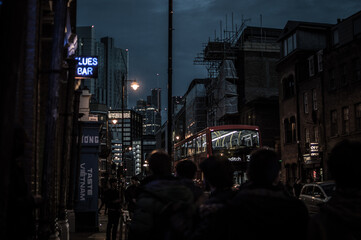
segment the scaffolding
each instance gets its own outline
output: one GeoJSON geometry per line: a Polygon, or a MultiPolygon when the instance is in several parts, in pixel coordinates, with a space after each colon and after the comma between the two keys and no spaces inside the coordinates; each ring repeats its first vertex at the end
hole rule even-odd
{"type": "Polygon", "coordinates": [[[222,25],[221,28],[221,34],[219,39],[215,35],[215,39],[203,45],[203,51],[197,54],[196,58],[194,60],[194,65],[202,65],[206,66],[210,83],[207,87],[208,102],[207,123],[208,126],[215,126],[221,124],[220,119],[227,115],[238,113],[238,101],[237,82],[238,78],[235,66],[235,61],[240,50],[242,42],[240,38],[241,35],[246,26],[246,22],[251,20],[242,18],[241,26],[233,28],[233,15],[232,13],[232,31],[227,31],[227,23],[225,30],[222,35],[222,25]]]}
{"type": "Polygon", "coordinates": [[[242,33],[246,26],[246,22],[251,20],[242,18],[241,26],[233,28],[233,13],[232,15],[232,30],[228,31],[227,26],[222,35],[222,26],[221,29],[221,34],[219,38],[215,35],[214,41],[208,41],[208,43],[204,43],[202,52],[198,53],[194,60],[194,65],[205,65],[207,69],[210,80],[216,78],[220,70],[220,66],[224,60],[235,60],[237,52],[240,48],[241,41],[239,39],[242,33]]]}

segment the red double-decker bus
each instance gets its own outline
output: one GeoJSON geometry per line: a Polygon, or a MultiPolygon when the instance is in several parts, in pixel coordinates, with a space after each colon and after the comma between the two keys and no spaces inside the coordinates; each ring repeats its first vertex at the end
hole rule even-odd
{"type": "MultiPolygon", "coordinates": [[[[223,125],[219,126],[209,127],[179,142],[174,145],[174,153],[175,165],[179,161],[187,159],[191,160],[196,163],[197,166],[205,159],[210,156],[215,156],[219,155],[228,158],[228,160],[232,162],[236,170],[234,174],[235,178],[235,183],[240,184],[244,183],[246,181],[246,177],[245,173],[247,168],[250,153],[255,149],[258,148],[262,145],[259,127],[250,125],[223,125]]],[[[203,176],[199,170],[197,173],[197,179],[203,180],[203,176]]]]}

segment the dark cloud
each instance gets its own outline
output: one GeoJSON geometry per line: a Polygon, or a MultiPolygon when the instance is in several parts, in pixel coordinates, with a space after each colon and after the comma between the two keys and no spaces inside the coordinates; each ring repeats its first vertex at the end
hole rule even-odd
{"type": "MultiPolygon", "coordinates": [[[[225,30],[227,22],[227,29],[231,31],[232,13],[234,26],[240,26],[242,17],[249,20],[246,25],[253,26],[260,26],[262,17],[262,26],[266,27],[283,28],[288,20],[293,20],[330,23],[336,23],[338,18],[345,18],[361,10],[361,1],[356,0],[231,0],[173,0],[173,7],[174,11],[173,20],[173,95],[183,95],[187,90],[192,79],[197,78],[207,77],[205,66],[193,64],[194,59],[202,50],[204,44],[213,39],[220,36],[220,26],[222,21],[222,30],[225,30]]],[[[129,95],[131,106],[140,98],[146,98],[150,93],[150,88],[162,87],[163,106],[166,107],[167,98],[168,44],[168,0],[78,0],[78,26],[95,25],[97,37],[109,36],[115,38],[115,46],[130,50],[130,78],[136,78],[142,83],[142,89],[138,92],[129,95]]]]}

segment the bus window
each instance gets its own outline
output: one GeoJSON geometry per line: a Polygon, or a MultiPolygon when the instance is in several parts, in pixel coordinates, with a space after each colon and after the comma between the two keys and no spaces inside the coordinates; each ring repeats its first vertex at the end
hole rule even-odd
{"type": "Polygon", "coordinates": [[[185,158],[186,156],[186,144],[182,144],[181,149],[181,158],[185,158]]]}
{"type": "Polygon", "coordinates": [[[187,156],[192,156],[192,141],[189,141],[187,144],[187,156]]]}
{"type": "Polygon", "coordinates": [[[247,168],[249,155],[255,149],[262,145],[260,137],[259,129],[257,126],[237,125],[225,125],[221,126],[216,126],[204,129],[203,131],[198,133],[197,137],[191,136],[176,144],[174,156],[179,160],[189,158],[193,155],[192,159],[198,164],[203,161],[206,157],[213,156],[222,156],[228,158],[232,163],[236,170],[237,177],[244,176],[247,168]]]}
{"type": "Polygon", "coordinates": [[[206,152],[207,144],[206,138],[206,134],[203,134],[201,137],[201,144],[202,148],[201,146],[201,152],[206,152]]]}
{"type": "Polygon", "coordinates": [[[196,139],[196,154],[202,153],[201,152],[201,136],[198,136],[196,139]]]}
{"type": "Polygon", "coordinates": [[[195,155],[196,151],[196,146],[197,148],[196,143],[196,138],[194,138],[193,141],[192,145],[191,156],[195,155]]]}
{"type": "Polygon", "coordinates": [[[182,156],[181,147],[177,147],[176,152],[176,160],[180,160],[182,156]]]}
{"type": "Polygon", "coordinates": [[[179,158],[180,159],[179,155],[178,157],[179,148],[175,148],[174,151],[174,158],[176,162],[179,158]]]}
{"type": "Polygon", "coordinates": [[[253,135],[252,137],[253,141],[252,139],[253,145],[254,146],[259,146],[258,135],[253,135]]]}

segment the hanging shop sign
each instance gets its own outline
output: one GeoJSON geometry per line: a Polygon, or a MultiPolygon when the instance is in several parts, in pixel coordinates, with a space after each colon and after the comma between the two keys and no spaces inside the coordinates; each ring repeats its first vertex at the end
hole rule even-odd
{"type": "Polygon", "coordinates": [[[311,157],[318,157],[319,155],[319,147],[318,143],[310,143],[310,151],[311,157]]]}
{"type": "Polygon", "coordinates": [[[77,212],[98,212],[98,172],[99,150],[100,145],[99,136],[99,131],[100,123],[96,122],[82,122],[81,125],[82,136],[81,137],[81,145],[79,157],[78,173],[78,177],[77,182],[78,182],[76,203],[73,209],[77,212]]]}
{"type": "Polygon", "coordinates": [[[97,78],[98,76],[98,57],[89,57],[79,56],[74,59],[77,60],[77,64],[75,70],[76,70],[75,74],[75,78],[78,79],[82,79],[97,78]]]}

